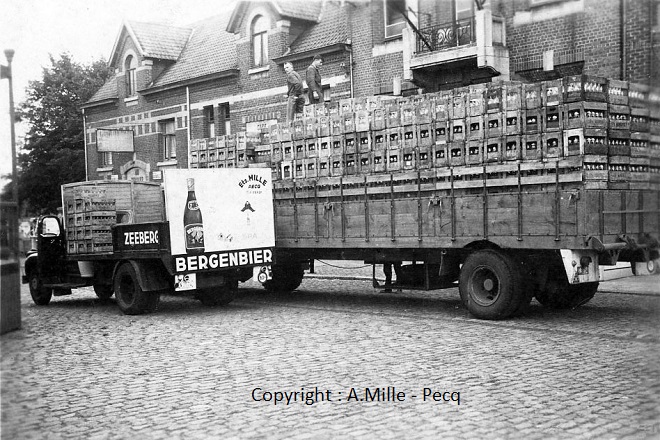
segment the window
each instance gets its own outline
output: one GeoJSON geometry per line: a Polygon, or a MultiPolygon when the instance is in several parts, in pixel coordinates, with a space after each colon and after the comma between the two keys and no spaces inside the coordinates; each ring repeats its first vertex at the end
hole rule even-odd
{"type": "Polygon", "coordinates": [[[219,115],[218,116],[218,122],[219,120],[217,134],[222,135],[231,134],[230,108],[229,104],[225,103],[219,105],[218,110],[219,115]]]}
{"type": "Polygon", "coordinates": [[[176,158],[176,144],[175,125],[175,121],[173,118],[172,120],[164,121],[160,123],[161,132],[162,134],[163,156],[163,160],[171,160],[176,158]]]}
{"type": "Polygon", "coordinates": [[[100,153],[101,157],[101,161],[100,159],[101,166],[111,166],[113,163],[112,156],[112,152],[102,152],[100,153]]]}
{"type": "Polygon", "coordinates": [[[134,56],[130,55],[125,59],[125,72],[126,90],[127,96],[134,96],[136,93],[136,68],[137,62],[134,56]]]}
{"type": "Polygon", "coordinates": [[[205,106],[204,109],[204,137],[208,138],[212,138],[216,136],[215,125],[215,112],[213,106],[205,106]]]}
{"type": "Polygon", "coordinates": [[[473,6],[474,0],[455,0],[455,4],[456,20],[460,20],[470,18],[474,15],[473,10],[473,6]]]}
{"type": "Polygon", "coordinates": [[[268,39],[267,34],[269,27],[268,20],[263,16],[257,16],[254,20],[252,24],[251,36],[252,40],[253,64],[253,67],[265,66],[268,62],[268,39]]]}
{"type": "Polygon", "coordinates": [[[402,29],[406,26],[406,21],[403,15],[406,10],[406,0],[384,0],[385,26],[385,38],[400,36],[402,33],[402,29]]]}
{"type": "Polygon", "coordinates": [[[651,4],[651,26],[652,30],[657,32],[660,28],[660,0],[654,0],[651,4]]]}

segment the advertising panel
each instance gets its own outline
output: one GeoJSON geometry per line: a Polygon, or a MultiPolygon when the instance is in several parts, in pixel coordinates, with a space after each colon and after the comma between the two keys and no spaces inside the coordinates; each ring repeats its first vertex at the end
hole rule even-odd
{"type": "Polygon", "coordinates": [[[269,265],[272,261],[272,248],[275,244],[271,173],[269,168],[218,169],[180,169],[164,171],[165,201],[174,266],[177,273],[197,272],[244,266],[269,265]]]}
{"type": "Polygon", "coordinates": [[[134,134],[133,130],[103,129],[96,129],[97,141],[97,152],[134,152],[134,134]]]}

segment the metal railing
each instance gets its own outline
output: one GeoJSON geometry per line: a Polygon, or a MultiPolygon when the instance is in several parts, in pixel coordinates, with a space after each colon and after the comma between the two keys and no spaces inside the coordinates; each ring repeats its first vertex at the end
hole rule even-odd
{"type": "Polygon", "coordinates": [[[474,16],[466,19],[458,20],[421,29],[416,37],[416,53],[420,53],[431,52],[470,44],[475,41],[475,25],[474,16]]]}

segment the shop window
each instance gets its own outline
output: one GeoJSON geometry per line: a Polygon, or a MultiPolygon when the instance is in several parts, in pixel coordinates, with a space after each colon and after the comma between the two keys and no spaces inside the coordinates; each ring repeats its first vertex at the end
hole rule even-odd
{"type": "Polygon", "coordinates": [[[167,160],[171,160],[176,158],[176,146],[175,123],[175,119],[160,122],[160,124],[162,143],[163,159],[167,161],[167,160]]]}
{"type": "Polygon", "coordinates": [[[252,67],[259,67],[267,65],[268,61],[268,33],[269,23],[267,18],[260,15],[253,20],[251,29],[252,51],[253,58],[252,67]]]}
{"type": "Polygon", "coordinates": [[[402,31],[406,24],[406,21],[403,14],[406,14],[406,0],[383,0],[384,4],[385,34],[385,38],[390,38],[400,36],[402,35],[402,31]]]}
{"type": "Polygon", "coordinates": [[[136,88],[136,72],[137,62],[134,56],[130,55],[125,58],[125,72],[126,90],[127,96],[133,96],[137,93],[136,88]]]}

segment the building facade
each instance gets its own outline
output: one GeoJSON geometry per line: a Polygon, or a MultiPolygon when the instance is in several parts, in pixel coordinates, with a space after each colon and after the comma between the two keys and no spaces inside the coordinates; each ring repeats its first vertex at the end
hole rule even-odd
{"type": "Polygon", "coordinates": [[[405,95],[502,80],[537,81],[577,74],[587,74],[652,85],[658,84],[660,68],[659,6],[657,0],[276,0],[237,2],[230,15],[209,13],[209,18],[185,27],[133,22],[123,23],[113,47],[109,62],[116,72],[83,108],[88,180],[109,179],[161,181],[164,168],[189,168],[191,140],[245,131],[258,131],[285,119],[286,81],[283,64],[289,60],[302,76],[316,54],[323,55],[322,82],[326,104],[335,105],[344,98],[378,95],[405,95]]]}

